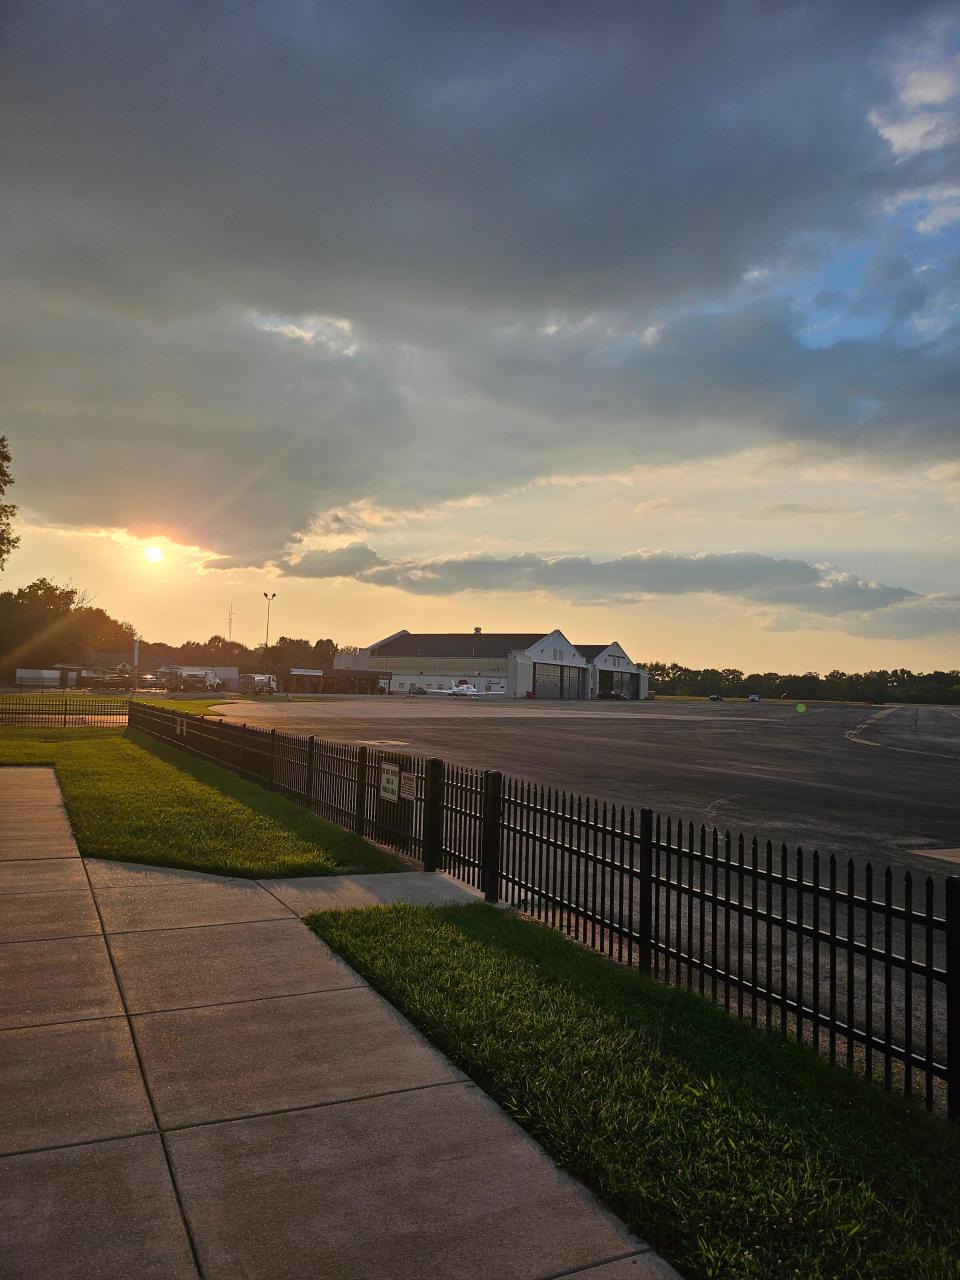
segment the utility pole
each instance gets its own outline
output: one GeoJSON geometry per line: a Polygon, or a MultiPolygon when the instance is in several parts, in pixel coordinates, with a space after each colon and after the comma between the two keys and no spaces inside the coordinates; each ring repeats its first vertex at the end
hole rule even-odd
{"type": "Polygon", "coordinates": [[[263,592],[264,597],[267,602],[266,623],[265,645],[264,652],[264,665],[266,665],[267,652],[269,647],[270,612],[272,601],[276,596],[276,592],[269,593],[263,592]]]}
{"type": "Polygon", "coordinates": [[[232,602],[230,602],[228,613],[228,640],[232,641],[232,629],[234,613],[232,602]]]}

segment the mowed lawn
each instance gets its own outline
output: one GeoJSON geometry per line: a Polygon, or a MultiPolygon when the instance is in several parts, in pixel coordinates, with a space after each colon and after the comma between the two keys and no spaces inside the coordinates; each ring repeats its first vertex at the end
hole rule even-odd
{"type": "Polygon", "coordinates": [[[80,851],[87,856],[166,865],[245,877],[274,877],[405,870],[403,864],[356,835],[315,816],[291,802],[210,763],[197,760],[133,731],[88,728],[34,729],[0,727],[0,764],[52,764],[56,769],[80,851]]]}
{"type": "Polygon", "coordinates": [[[755,1031],[694,994],[665,987],[588,952],[557,933],[484,905],[434,910],[406,906],[313,915],[307,922],[566,1167],[590,1185],[639,1235],[660,1250],[687,1277],[732,1280],[943,1280],[960,1275],[960,1130],[824,1061],[805,1048],[755,1031]]]}

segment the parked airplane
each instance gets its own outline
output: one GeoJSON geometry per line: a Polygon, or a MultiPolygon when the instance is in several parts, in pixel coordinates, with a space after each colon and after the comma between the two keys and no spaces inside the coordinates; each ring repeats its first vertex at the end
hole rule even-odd
{"type": "Polygon", "coordinates": [[[450,689],[429,689],[425,691],[430,695],[436,696],[478,698],[485,696],[496,696],[493,691],[481,691],[471,684],[451,685],[450,689]]]}

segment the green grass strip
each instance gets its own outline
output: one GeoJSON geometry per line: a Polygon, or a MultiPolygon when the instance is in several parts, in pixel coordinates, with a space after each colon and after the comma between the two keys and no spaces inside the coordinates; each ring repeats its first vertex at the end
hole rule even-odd
{"type": "Polygon", "coordinates": [[[309,925],[409,1018],[573,1173],[588,1183],[638,1233],[690,1277],[876,1280],[897,1277],[926,1280],[960,1276],[960,1132],[791,1043],[754,1031],[693,994],[659,985],[587,952],[556,933],[484,905],[435,910],[404,905],[311,916],[309,925]]]}
{"type": "Polygon", "coordinates": [[[172,866],[243,877],[277,877],[405,870],[403,864],[360,837],[314,815],[290,801],[213,764],[194,758],[133,731],[73,727],[64,729],[0,728],[0,764],[52,764],[56,769],[80,851],[87,856],[172,866]]]}

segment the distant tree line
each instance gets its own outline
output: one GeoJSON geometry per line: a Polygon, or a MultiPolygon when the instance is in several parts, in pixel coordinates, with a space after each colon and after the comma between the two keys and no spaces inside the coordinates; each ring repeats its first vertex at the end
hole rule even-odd
{"type": "Polygon", "coordinates": [[[769,699],[778,699],[785,695],[794,700],[868,701],[960,704],[960,670],[919,673],[904,668],[853,673],[835,670],[824,675],[810,671],[799,674],[744,672],[737,669],[693,669],[674,663],[652,662],[644,665],[649,674],[651,692],[655,694],[689,696],[708,696],[712,694],[733,697],[743,697],[752,692],[769,699]]]}
{"type": "MultiPolygon", "coordinates": [[[[136,630],[131,624],[111,618],[102,608],[92,607],[86,594],[72,586],[60,586],[43,577],[16,591],[0,591],[0,679],[11,681],[17,668],[49,668],[58,662],[90,664],[98,653],[121,655],[132,664],[136,630]]],[[[217,634],[204,642],[190,641],[177,645],[140,640],[139,667],[146,672],[167,665],[234,666],[251,671],[280,673],[297,666],[325,669],[331,667],[338,647],[332,639],[311,640],[282,636],[265,651],[262,645],[253,649],[217,634]]]]}

